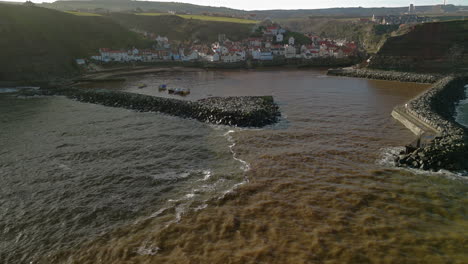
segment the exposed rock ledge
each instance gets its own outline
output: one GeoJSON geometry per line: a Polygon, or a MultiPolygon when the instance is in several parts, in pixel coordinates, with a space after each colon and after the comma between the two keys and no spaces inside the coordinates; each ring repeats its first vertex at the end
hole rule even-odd
{"type": "Polygon", "coordinates": [[[383,80],[396,81],[405,82],[428,83],[435,83],[442,77],[438,75],[428,74],[423,74],[403,72],[390,71],[372,70],[365,69],[343,68],[337,69],[329,69],[327,73],[328,75],[341,76],[372,79],[383,80]]]}
{"type": "Polygon", "coordinates": [[[416,168],[427,170],[436,170],[445,169],[455,171],[468,170],[468,130],[456,122],[454,118],[456,103],[465,98],[465,85],[468,81],[468,76],[450,76],[442,79],[435,84],[426,92],[409,102],[405,106],[397,108],[400,111],[406,111],[407,114],[437,131],[435,138],[424,146],[418,146],[413,150],[402,153],[395,159],[398,166],[416,168]]]}
{"type": "Polygon", "coordinates": [[[158,97],[139,94],[106,90],[85,89],[77,88],[49,88],[35,91],[24,92],[23,95],[63,95],[69,98],[84,102],[99,104],[107,106],[125,108],[145,112],[159,112],[185,118],[192,118],[203,122],[207,122],[215,124],[230,125],[242,127],[260,127],[277,122],[280,115],[279,108],[275,103],[272,96],[244,97],[215,97],[194,101],[189,101],[158,97]]]}

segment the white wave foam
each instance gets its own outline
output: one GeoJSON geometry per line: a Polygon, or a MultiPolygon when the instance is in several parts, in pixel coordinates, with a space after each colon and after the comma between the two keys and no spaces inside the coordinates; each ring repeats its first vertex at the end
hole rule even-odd
{"type": "Polygon", "coordinates": [[[464,172],[454,172],[446,170],[432,171],[428,171],[419,169],[400,167],[396,166],[395,158],[405,147],[389,147],[381,149],[380,158],[375,162],[379,165],[387,167],[391,167],[394,169],[410,172],[414,174],[421,175],[426,175],[441,176],[446,177],[450,179],[457,180],[461,180],[468,183],[468,172],[462,171],[464,172]]]}
{"type": "MultiPolygon", "coordinates": [[[[178,178],[185,178],[194,173],[203,175],[204,177],[194,182],[193,188],[178,199],[167,199],[167,206],[159,210],[147,218],[153,218],[158,216],[168,209],[175,209],[174,219],[166,223],[166,227],[172,224],[179,222],[185,213],[192,210],[197,211],[204,209],[208,206],[208,201],[213,198],[204,199],[205,195],[214,192],[220,186],[224,186],[221,184],[227,180],[222,178],[218,179],[212,184],[210,180],[213,176],[212,170],[208,169],[204,170],[199,170],[187,172],[178,175],[178,178]],[[194,202],[199,205],[193,208],[194,202]]],[[[240,169],[244,172],[250,171],[250,164],[243,160],[237,157],[237,155],[234,150],[236,144],[232,135],[235,131],[231,129],[222,135],[230,142],[229,148],[233,158],[241,164],[240,169]]],[[[248,178],[244,178],[242,182],[236,184],[227,190],[223,192],[218,196],[212,197],[215,199],[223,199],[228,194],[232,192],[242,185],[248,182],[248,178]]],[[[212,126],[217,130],[224,130],[226,126],[212,126]]]]}
{"type": "Polygon", "coordinates": [[[211,178],[212,174],[211,170],[205,170],[202,172],[204,176],[205,177],[201,180],[206,181],[211,178]]]}
{"type": "Polygon", "coordinates": [[[206,208],[207,208],[208,205],[205,203],[203,203],[203,204],[195,208],[194,211],[197,211],[202,210],[206,208]]]}
{"type": "Polygon", "coordinates": [[[157,254],[161,249],[159,247],[155,246],[151,246],[143,245],[144,246],[140,246],[136,251],[137,254],[140,255],[149,255],[153,256],[157,254]]]}
{"type": "Polygon", "coordinates": [[[242,185],[246,184],[247,182],[247,180],[245,180],[241,182],[237,184],[236,184],[231,188],[228,190],[224,192],[223,193],[219,198],[218,196],[218,200],[220,200],[224,199],[226,195],[231,193],[235,191],[236,189],[242,185]]]}
{"type": "Polygon", "coordinates": [[[236,144],[231,134],[235,132],[234,130],[229,130],[229,131],[224,134],[224,135],[231,144],[229,147],[234,159],[242,164],[240,168],[242,170],[245,172],[249,171],[251,168],[250,169],[250,164],[243,160],[238,158],[236,152],[235,154],[234,148],[236,145],[236,144]]]}
{"type": "Polygon", "coordinates": [[[399,155],[400,152],[404,150],[404,147],[389,147],[381,149],[380,153],[379,158],[377,161],[378,166],[379,165],[386,166],[392,166],[392,167],[396,166],[395,159],[395,157],[399,155]]]}
{"type": "Polygon", "coordinates": [[[0,93],[14,93],[19,91],[18,89],[14,88],[0,88],[0,93]]]}
{"type": "Polygon", "coordinates": [[[170,208],[165,207],[163,208],[162,208],[156,212],[151,215],[150,218],[153,218],[158,216],[164,212],[166,210],[170,208]]]}

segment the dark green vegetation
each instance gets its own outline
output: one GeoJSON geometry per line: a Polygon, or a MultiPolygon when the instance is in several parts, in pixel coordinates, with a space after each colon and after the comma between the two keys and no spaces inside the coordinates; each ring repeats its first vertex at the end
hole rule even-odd
{"type": "Polygon", "coordinates": [[[172,41],[193,41],[197,40],[203,42],[212,42],[218,40],[218,34],[225,34],[232,40],[240,40],[248,37],[251,32],[252,25],[236,23],[207,21],[192,19],[186,19],[176,16],[169,15],[165,16],[143,16],[121,13],[110,13],[107,17],[127,28],[142,30],[168,37],[172,41]]]}
{"type": "Polygon", "coordinates": [[[64,77],[76,74],[79,70],[76,65],[74,59],[85,57],[96,53],[100,47],[123,48],[134,46],[145,46],[150,44],[134,33],[108,19],[97,17],[81,17],[45,8],[14,5],[0,4],[0,80],[48,80],[52,76],[64,77]]]}
{"type": "Polygon", "coordinates": [[[312,43],[311,39],[301,33],[288,31],[286,34],[285,34],[283,43],[286,44],[289,42],[289,38],[292,37],[295,39],[295,44],[298,45],[308,45],[312,43]]]}
{"type": "Polygon", "coordinates": [[[401,34],[405,29],[399,30],[399,26],[395,25],[380,25],[365,23],[359,23],[357,18],[338,18],[322,17],[320,18],[285,20],[283,23],[289,28],[294,31],[307,33],[308,32],[313,32],[323,37],[334,39],[344,39],[357,42],[361,47],[369,53],[376,53],[385,40],[392,35],[401,34]]]}
{"type": "Polygon", "coordinates": [[[431,23],[421,24],[416,26],[406,34],[389,38],[385,43],[371,62],[370,67],[378,69],[389,69],[403,71],[436,72],[442,72],[465,71],[468,67],[468,21],[450,21],[448,22],[431,23]]]}

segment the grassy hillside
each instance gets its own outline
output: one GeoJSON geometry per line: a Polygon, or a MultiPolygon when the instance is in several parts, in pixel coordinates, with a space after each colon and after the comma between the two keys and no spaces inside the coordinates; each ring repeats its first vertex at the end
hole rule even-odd
{"type": "MultiPolygon", "coordinates": [[[[201,15],[175,15],[182,18],[189,19],[193,19],[206,21],[223,22],[237,23],[246,24],[255,24],[259,22],[259,21],[243,19],[228,17],[211,16],[201,15]]],[[[136,15],[147,16],[154,16],[169,15],[166,13],[136,13],[136,15]]]]}
{"type": "Polygon", "coordinates": [[[78,16],[103,16],[97,13],[83,12],[68,11],[64,11],[67,13],[72,14],[78,16]]]}
{"type": "Polygon", "coordinates": [[[16,5],[0,4],[0,57],[0,80],[43,79],[58,75],[62,76],[76,73],[75,58],[85,57],[97,52],[97,48],[104,47],[120,48],[134,46],[144,46],[148,45],[147,41],[140,38],[137,34],[130,31],[108,19],[101,17],[83,17],[39,7],[29,7],[16,5]]]}
{"type": "Polygon", "coordinates": [[[370,68],[433,72],[445,72],[457,70],[468,70],[468,21],[448,21],[450,22],[428,23],[415,26],[414,29],[403,35],[390,38],[384,44],[370,64],[370,68]]]}
{"type": "Polygon", "coordinates": [[[50,8],[69,11],[80,9],[84,10],[105,9],[114,12],[129,11],[137,9],[140,9],[144,11],[167,13],[170,11],[174,11],[180,13],[202,14],[206,12],[213,13],[234,15],[245,14],[245,11],[232,9],[228,8],[203,6],[183,3],[169,2],[141,1],[119,0],[96,0],[92,1],[58,1],[51,3],[43,3],[42,6],[50,8]]]}
{"type": "Polygon", "coordinates": [[[247,37],[250,35],[252,26],[251,24],[245,24],[225,22],[217,22],[192,19],[185,19],[178,16],[171,15],[159,16],[143,16],[131,14],[117,13],[110,13],[107,17],[114,21],[119,23],[124,26],[131,29],[133,28],[150,32],[169,37],[170,40],[185,41],[191,41],[198,40],[202,42],[212,42],[217,40],[218,34],[224,34],[233,40],[239,40],[247,37]]]}
{"type": "MultiPolygon", "coordinates": [[[[221,7],[202,6],[190,4],[173,2],[140,1],[120,0],[107,0],[75,1],[57,1],[53,3],[43,3],[44,7],[52,8],[62,10],[71,11],[79,9],[91,11],[95,9],[103,9],[114,12],[130,11],[139,9],[145,12],[155,12],[166,13],[169,11],[173,11],[180,13],[198,14],[211,13],[240,16],[247,16],[253,14],[261,20],[267,18],[275,19],[305,18],[312,16],[341,16],[370,17],[373,15],[400,14],[408,11],[408,6],[385,8],[364,8],[360,7],[348,8],[313,9],[303,10],[274,10],[250,11],[239,10],[221,7]]],[[[468,7],[449,5],[443,7],[445,12],[452,13],[462,9],[467,9],[468,7]]],[[[417,6],[417,11],[426,13],[434,11],[434,6],[417,6]]],[[[287,2],[284,7],[287,8],[287,2]]],[[[267,1],[264,5],[268,5],[267,1]]]]}
{"type": "MultiPolygon", "coordinates": [[[[259,17],[268,17],[274,19],[280,19],[301,18],[321,16],[336,16],[359,17],[370,17],[374,15],[378,16],[383,15],[397,15],[408,12],[408,6],[401,7],[372,7],[368,8],[358,7],[336,8],[319,9],[289,10],[276,10],[254,11],[259,17]]],[[[441,8],[447,13],[452,13],[468,8],[466,6],[447,5],[441,8]]],[[[430,13],[434,12],[434,6],[426,5],[428,6],[415,6],[418,13],[430,13]]]]}

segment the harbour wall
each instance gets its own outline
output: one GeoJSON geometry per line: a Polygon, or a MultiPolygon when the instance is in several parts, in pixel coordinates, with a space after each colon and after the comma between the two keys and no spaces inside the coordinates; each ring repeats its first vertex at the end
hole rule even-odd
{"type": "Polygon", "coordinates": [[[445,169],[455,171],[468,170],[468,130],[464,127],[456,122],[454,116],[456,103],[465,98],[465,85],[468,81],[468,76],[451,76],[441,79],[436,83],[427,91],[409,102],[403,106],[397,106],[391,115],[401,122],[418,136],[418,144],[401,153],[395,160],[398,166],[422,169],[427,170],[435,170],[445,169]]]}
{"type": "Polygon", "coordinates": [[[99,104],[106,106],[124,108],[144,112],[158,112],[172,115],[184,118],[191,118],[202,122],[243,127],[261,127],[276,123],[280,116],[280,111],[272,96],[221,97],[213,97],[196,101],[181,100],[124,92],[106,90],[102,89],[98,90],[93,89],[48,87],[50,88],[25,91],[20,94],[24,96],[45,95],[62,95],[75,100],[83,102],[99,104]]]}
{"type": "Polygon", "coordinates": [[[381,80],[396,81],[405,82],[428,83],[434,83],[438,81],[442,76],[434,74],[426,74],[403,72],[390,71],[374,70],[363,69],[345,68],[340,68],[336,69],[332,69],[328,70],[327,74],[335,76],[342,76],[360,78],[372,79],[381,80]]]}

